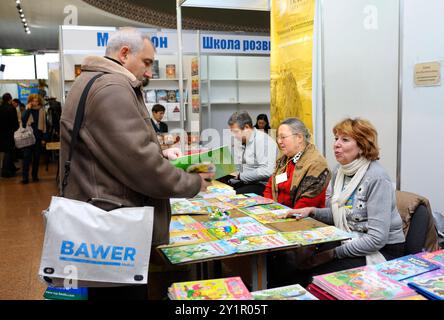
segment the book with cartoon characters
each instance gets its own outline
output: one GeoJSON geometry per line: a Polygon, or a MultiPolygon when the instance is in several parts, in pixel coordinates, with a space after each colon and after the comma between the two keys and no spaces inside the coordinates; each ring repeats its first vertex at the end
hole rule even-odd
{"type": "Polygon", "coordinates": [[[399,281],[406,279],[428,272],[439,268],[439,266],[428,261],[417,257],[413,255],[409,255],[402,257],[371,266],[376,270],[390,278],[394,280],[399,281]]]}
{"type": "Polygon", "coordinates": [[[416,293],[406,285],[391,279],[383,274],[372,268],[365,266],[317,276],[313,277],[313,284],[324,290],[338,299],[343,300],[393,300],[415,295],[416,293]]]}
{"type": "Polygon", "coordinates": [[[441,266],[442,267],[444,267],[444,249],[442,249],[437,251],[431,252],[422,252],[415,255],[418,257],[427,260],[435,264],[437,264],[441,266]]]}
{"type": "Polygon", "coordinates": [[[408,283],[408,286],[412,288],[429,299],[436,300],[444,300],[444,275],[437,275],[430,278],[420,280],[416,280],[408,283]]]}
{"type": "Polygon", "coordinates": [[[299,284],[294,284],[296,285],[292,285],[263,290],[259,291],[251,292],[254,300],[318,300],[317,298],[305,289],[299,284]]]}
{"type": "Polygon", "coordinates": [[[171,300],[251,300],[252,298],[251,294],[242,281],[240,277],[231,277],[229,278],[216,279],[193,281],[174,283],[172,285],[168,291],[168,295],[171,300]]]}

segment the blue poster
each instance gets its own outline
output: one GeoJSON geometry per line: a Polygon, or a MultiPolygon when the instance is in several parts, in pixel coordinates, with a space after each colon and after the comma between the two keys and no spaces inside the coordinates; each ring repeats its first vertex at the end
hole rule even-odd
{"type": "Polygon", "coordinates": [[[36,84],[31,84],[26,86],[19,84],[17,84],[18,88],[18,98],[22,103],[26,105],[27,103],[28,96],[31,94],[38,94],[39,92],[38,85],[36,84]]]}

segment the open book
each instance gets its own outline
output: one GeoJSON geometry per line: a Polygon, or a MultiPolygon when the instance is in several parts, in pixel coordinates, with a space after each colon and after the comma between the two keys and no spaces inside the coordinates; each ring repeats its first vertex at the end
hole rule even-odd
{"type": "Polygon", "coordinates": [[[228,175],[236,170],[230,150],[227,146],[223,146],[223,147],[212,149],[201,153],[197,153],[183,156],[171,161],[172,165],[192,173],[196,173],[215,172],[215,179],[228,175]]]}

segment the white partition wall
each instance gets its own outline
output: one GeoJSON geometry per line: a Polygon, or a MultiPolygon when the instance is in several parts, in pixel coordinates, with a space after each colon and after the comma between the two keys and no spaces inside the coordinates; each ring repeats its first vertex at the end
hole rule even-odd
{"type": "Polygon", "coordinates": [[[326,157],[332,168],[336,163],[332,149],[333,140],[332,129],[336,123],[346,117],[361,117],[370,120],[375,126],[378,131],[381,150],[381,161],[395,183],[396,179],[398,103],[398,86],[399,0],[324,0],[322,3],[323,25],[325,104],[325,131],[326,157]]]}
{"type": "Polygon", "coordinates": [[[414,82],[414,64],[437,61],[441,63],[441,74],[443,69],[444,55],[444,43],[443,39],[444,22],[442,15],[444,11],[444,0],[428,0],[425,6],[423,1],[411,0],[405,0],[403,4],[403,32],[402,81],[403,85],[402,106],[401,174],[401,190],[413,192],[427,197],[430,201],[434,211],[444,212],[444,195],[443,191],[444,171],[443,163],[444,155],[444,133],[443,129],[444,117],[444,91],[442,80],[440,86],[415,87],[414,82]]]}

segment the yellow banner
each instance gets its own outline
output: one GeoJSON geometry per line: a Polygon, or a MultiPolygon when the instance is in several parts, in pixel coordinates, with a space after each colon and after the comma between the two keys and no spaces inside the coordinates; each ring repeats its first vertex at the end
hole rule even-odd
{"type": "Polygon", "coordinates": [[[303,121],[312,133],[312,67],[315,0],[272,0],[271,13],[271,126],[276,129],[281,121],[290,117],[296,117],[303,121]]]}

